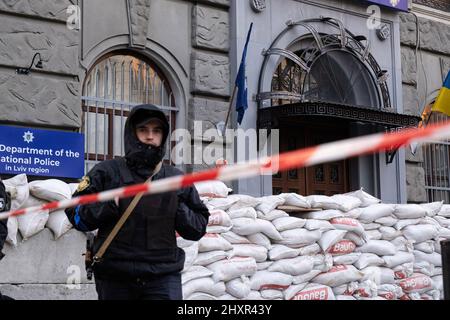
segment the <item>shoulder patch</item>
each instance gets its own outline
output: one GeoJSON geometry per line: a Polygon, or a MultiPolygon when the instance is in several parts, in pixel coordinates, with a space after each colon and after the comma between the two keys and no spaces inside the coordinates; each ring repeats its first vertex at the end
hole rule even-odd
{"type": "Polygon", "coordinates": [[[83,176],[82,180],[79,184],[77,188],[77,192],[81,192],[87,188],[88,188],[90,184],[90,180],[89,176],[83,176]]]}

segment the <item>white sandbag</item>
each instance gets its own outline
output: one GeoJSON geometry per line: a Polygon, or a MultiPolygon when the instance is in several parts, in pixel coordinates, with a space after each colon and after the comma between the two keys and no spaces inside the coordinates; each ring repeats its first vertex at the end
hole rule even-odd
{"type": "Polygon", "coordinates": [[[437,215],[441,210],[444,201],[436,201],[438,202],[426,203],[420,204],[420,206],[426,210],[426,215],[430,217],[433,217],[437,215]]]}
{"type": "Polygon", "coordinates": [[[361,255],[361,253],[359,252],[354,252],[349,254],[337,256],[333,256],[333,264],[336,265],[349,265],[353,264],[358,260],[361,255]]]}
{"type": "Polygon", "coordinates": [[[426,275],[431,277],[433,275],[435,267],[434,266],[434,265],[427,261],[421,260],[419,261],[415,261],[413,265],[413,267],[414,273],[418,273],[426,275]]]}
{"type": "Polygon", "coordinates": [[[262,290],[260,291],[262,299],[263,298],[269,300],[283,300],[283,292],[278,290],[268,289],[264,290],[262,290]]]}
{"type": "Polygon", "coordinates": [[[380,266],[384,264],[384,260],[377,255],[376,255],[372,253],[362,253],[359,259],[354,264],[354,266],[360,270],[364,269],[369,266],[380,266]]]}
{"type": "Polygon", "coordinates": [[[406,227],[410,225],[416,225],[421,223],[423,219],[422,218],[418,218],[416,219],[403,219],[398,221],[394,226],[395,229],[398,230],[402,230],[406,227]]]}
{"type": "Polygon", "coordinates": [[[190,246],[197,242],[195,241],[187,240],[183,238],[176,232],[176,236],[177,246],[181,248],[189,247],[190,246]]]}
{"type": "Polygon", "coordinates": [[[276,209],[274,209],[266,213],[264,213],[260,211],[256,211],[257,214],[257,218],[260,219],[264,220],[271,221],[278,218],[285,217],[289,217],[289,214],[288,214],[284,211],[276,209]]]}
{"type": "Polygon", "coordinates": [[[36,180],[29,183],[30,194],[37,198],[51,202],[54,201],[59,201],[63,200],[70,199],[72,194],[70,188],[68,184],[60,180],[54,179],[48,179],[46,180],[36,180]]]}
{"type": "Polygon", "coordinates": [[[428,254],[421,251],[415,250],[414,249],[413,253],[416,261],[426,261],[436,267],[441,267],[442,265],[442,261],[441,254],[435,252],[428,254]]]}
{"type": "Polygon", "coordinates": [[[321,231],[319,232],[324,232],[329,230],[333,230],[336,229],[330,222],[325,220],[307,219],[305,224],[304,227],[306,229],[310,231],[317,230],[321,231]]]}
{"type": "Polygon", "coordinates": [[[205,267],[201,266],[192,266],[184,272],[181,273],[182,283],[183,285],[187,282],[195,279],[209,277],[213,275],[213,271],[212,271],[205,267]]]}
{"type": "Polygon", "coordinates": [[[306,198],[306,197],[299,195],[295,193],[283,193],[278,196],[280,196],[285,199],[284,205],[293,206],[304,208],[311,208],[310,204],[306,198]]]}
{"type": "Polygon", "coordinates": [[[404,228],[403,231],[404,236],[409,240],[412,240],[416,242],[414,243],[419,243],[425,241],[435,238],[439,233],[438,229],[435,226],[427,224],[422,224],[418,225],[410,225],[404,228]]]}
{"type": "MultiPolygon", "coordinates": [[[[221,260],[228,258],[229,253],[228,253],[224,251],[215,250],[215,251],[206,252],[198,253],[198,254],[194,262],[194,265],[206,266],[215,262],[221,260]]],[[[186,249],[190,249],[190,247],[184,249],[186,252],[186,249]]]]}
{"type": "Polygon", "coordinates": [[[368,253],[372,253],[381,256],[390,255],[394,255],[398,252],[395,246],[389,242],[384,240],[370,240],[362,246],[355,249],[356,252],[368,253]]]}
{"type": "Polygon", "coordinates": [[[399,281],[399,285],[403,290],[406,293],[410,293],[414,292],[421,293],[426,292],[432,289],[433,289],[433,284],[431,278],[422,274],[415,273],[410,277],[406,279],[403,279],[399,281]]]}
{"type": "Polygon", "coordinates": [[[183,271],[186,271],[191,268],[198,257],[198,244],[196,241],[194,244],[188,247],[183,248],[183,250],[185,253],[185,259],[183,271]]]}
{"type": "Polygon", "coordinates": [[[427,212],[424,207],[421,206],[417,204],[398,204],[395,206],[394,215],[399,219],[412,219],[421,218],[426,216],[427,212]]]}
{"type": "Polygon", "coordinates": [[[246,237],[238,235],[231,231],[229,231],[227,232],[219,234],[226,240],[232,244],[251,244],[251,241],[246,237]]]}
{"type": "Polygon", "coordinates": [[[436,216],[432,218],[437,221],[442,227],[446,228],[450,228],[450,219],[443,217],[439,216],[436,216]]]}
{"type": "Polygon", "coordinates": [[[285,199],[283,197],[279,196],[265,196],[267,197],[262,197],[258,199],[262,202],[256,206],[255,209],[260,211],[264,214],[267,214],[271,211],[275,209],[279,206],[284,204],[285,203],[285,199]]]}
{"type": "Polygon", "coordinates": [[[394,274],[395,279],[405,279],[411,276],[414,272],[414,268],[413,263],[409,262],[410,263],[405,263],[397,266],[393,268],[394,274]]]}
{"type": "Polygon", "coordinates": [[[435,250],[434,241],[430,240],[429,241],[425,241],[420,243],[414,244],[414,250],[418,250],[428,254],[435,252],[435,250]]]}
{"type": "Polygon", "coordinates": [[[248,296],[243,300],[265,300],[261,295],[259,291],[253,290],[252,290],[248,296]]]}
{"type": "Polygon", "coordinates": [[[361,281],[370,280],[374,282],[378,285],[385,284],[395,284],[395,280],[394,271],[391,269],[383,267],[374,266],[370,266],[360,270],[363,274],[364,275],[361,281]]]}
{"type": "Polygon", "coordinates": [[[361,200],[361,204],[360,207],[367,207],[374,204],[380,203],[382,201],[379,199],[374,197],[368,193],[364,191],[362,187],[361,188],[361,189],[352,192],[346,193],[343,195],[348,195],[356,197],[361,200]]]}
{"type": "Polygon", "coordinates": [[[304,289],[294,295],[291,299],[292,300],[335,300],[335,297],[333,292],[331,288],[327,286],[323,285],[312,284],[308,284],[304,289]]]}
{"type": "Polygon", "coordinates": [[[363,227],[359,222],[358,220],[346,217],[341,217],[343,218],[334,218],[330,220],[330,222],[336,229],[349,231],[359,235],[362,236],[364,235],[365,231],[363,227]]]}
{"type": "Polygon", "coordinates": [[[269,266],[268,271],[280,272],[294,276],[298,276],[299,275],[308,273],[313,270],[314,264],[314,259],[309,256],[301,256],[294,258],[277,260],[273,264],[269,266]]]}
{"type": "Polygon", "coordinates": [[[72,228],[73,226],[67,217],[64,210],[59,210],[51,212],[49,216],[45,226],[50,229],[53,233],[55,241],[57,239],[58,239],[72,228]]]}
{"type": "Polygon", "coordinates": [[[293,284],[305,284],[322,272],[321,270],[314,269],[307,273],[296,276],[293,277],[293,284]]]}
{"type": "Polygon", "coordinates": [[[306,287],[307,283],[305,282],[306,283],[301,283],[292,285],[283,292],[285,301],[286,300],[290,300],[298,293],[306,287]]]}
{"type": "Polygon", "coordinates": [[[209,217],[208,226],[223,226],[227,227],[232,226],[232,223],[230,218],[226,212],[220,209],[214,209],[216,210],[211,210],[209,211],[210,215],[209,217]]]}
{"type": "Polygon", "coordinates": [[[357,235],[357,234],[351,232],[347,232],[347,233],[344,237],[344,239],[349,240],[356,244],[356,246],[361,246],[365,244],[366,243],[366,239],[357,235]]]}
{"type": "Polygon", "coordinates": [[[274,289],[277,290],[285,290],[291,285],[293,278],[291,275],[285,274],[279,272],[263,271],[258,271],[250,278],[251,284],[251,289],[256,290],[274,289]]]}
{"type": "Polygon", "coordinates": [[[365,231],[370,231],[374,230],[378,231],[378,230],[381,226],[380,224],[373,222],[371,223],[363,223],[361,224],[363,227],[365,231]]]}
{"type": "Polygon", "coordinates": [[[263,262],[257,262],[256,265],[258,269],[258,271],[265,270],[266,270],[272,265],[273,261],[265,261],[263,262]]]}
{"type": "Polygon", "coordinates": [[[242,208],[253,208],[257,206],[261,201],[257,198],[247,195],[237,194],[239,195],[229,195],[228,198],[232,200],[233,200],[233,203],[232,206],[228,209],[233,211],[238,210],[242,208]],[[238,200],[236,201],[234,201],[234,200],[238,200]]]}
{"type": "Polygon", "coordinates": [[[338,210],[324,210],[320,211],[314,211],[308,212],[302,215],[303,218],[321,220],[329,220],[333,218],[342,217],[344,216],[342,212],[338,210]]]}
{"type": "Polygon", "coordinates": [[[344,212],[347,212],[353,209],[360,207],[361,203],[362,203],[360,199],[356,197],[348,195],[337,194],[332,196],[331,195],[331,199],[335,201],[338,205],[338,209],[344,212]]]}
{"type": "Polygon", "coordinates": [[[450,229],[441,227],[439,225],[438,230],[438,237],[441,238],[450,239],[450,229]]]}
{"type": "Polygon", "coordinates": [[[397,285],[391,284],[385,284],[378,286],[378,294],[379,296],[384,298],[387,300],[397,300],[403,295],[403,291],[401,287],[397,285]]]}
{"type": "Polygon", "coordinates": [[[367,207],[363,208],[361,214],[358,218],[360,222],[365,223],[370,223],[380,218],[384,217],[389,216],[393,213],[394,209],[393,205],[387,204],[374,204],[367,207]]]}
{"type": "Polygon", "coordinates": [[[212,234],[221,234],[230,231],[232,228],[232,226],[227,226],[229,227],[223,226],[214,226],[208,225],[206,229],[206,232],[212,234]]]}
{"type": "Polygon", "coordinates": [[[223,296],[218,297],[206,293],[200,292],[196,292],[185,298],[185,300],[219,300],[221,299],[219,298],[223,296]]]}
{"type": "Polygon", "coordinates": [[[200,278],[189,281],[183,285],[183,297],[185,298],[189,297],[194,293],[205,293],[217,297],[225,294],[225,290],[226,290],[224,282],[219,282],[215,283],[214,280],[209,277],[204,278],[200,278]]]}
{"type": "Polygon", "coordinates": [[[5,241],[14,247],[17,246],[17,240],[18,224],[17,217],[13,216],[11,217],[9,217],[7,223],[7,227],[8,233],[5,241]]]}
{"type": "Polygon", "coordinates": [[[242,207],[244,208],[234,209],[230,209],[227,211],[229,216],[231,219],[240,218],[250,218],[255,219],[257,218],[257,214],[255,209],[252,207],[242,207]]]}
{"type": "Polygon", "coordinates": [[[440,211],[439,210],[438,215],[443,217],[450,218],[450,205],[448,204],[443,204],[440,211]]]}
{"type": "Polygon", "coordinates": [[[276,229],[280,232],[287,230],[299,228],[301,228],[305,225],[306,221],[307,220],[299,218],[293,217],[281,217],[276,219],[272,220],[272,222],[276,229]]]}
{"type": "Polygon", "coordinates": [[[393,217],[394,216],[386,216],[375,220],[374,222],[382,225],[388,227],[393,227],[398,221],[398,219],[393,217]]]}
{"type": "Polygon", "coordinates": [[[211,264],[206,267],[214,272],[213,277],[214,281],[229,281],[235,278],[242,276],[252,276],[257,270],[256,260],[252,257],[231,257],[233,258],[218,261],[211,264]]]}
{"type": "Polygon", "coordinates": [[[255,220],[247,218],[238,218],[232,220],[233,224],[233,228],[232,231],[237,234],[244,236],[261,232],[270,238],[274,240],[281,240],[282,238],[281,234],[277,231],[275,227],[268,221],[260,219],[255,220]]]}
{"type": "Polygon", "coordinates": [[[70,190],[71,194],[73,195],[78,188],[79,184],[80,183],[68,183],[70,190]]]}
{"type": "Polygon", "coordinates": [[[438,290],[441,291],[443,291],[443,278],[440,274],[439,276],[434,276],[431,278],[433,283],[433,287],[438,290]]]}
{"type": "Polygon", "coordinates": [[[441,244],[440,242],[444,239],[438,239],[434,242],[435,252],[441,254],[441,244]]]}
{"type": "Polygon", "coordinates": [[[272,245],[270,240],[267,236],[262,233],[255,233],[257,234],[252,234],[247,236],[248,240],[252,243],[250,244],[255,244],[263,247],[267,249],[268,250],[270,249],[272,245]]]}
{"type": "Polygon", "coordinates": [[[2,180],[5,186],[6,191],[11,194],[11,210],[15,210],[22,207],[25,202],[28,198],[30,193],[29,188],[27,177],[25,174],[20,174],[8,179],[2,180]]]}
{"type": "Polygon", "coordinates": [[[267,270],[272,263],[273,265],[273,261],[263,261],[265,262],[261,262],[257,263],[257,270],[259,271],[263,270],[267,270]]]}
{"type": "Polygon", "coordinates": [[[311,280],[313,282],[322,284],[328,286],[333,287],[337,286],[354,281],[359,281],[364,275],[354,267],[350,265],[338,265],[332,267],[328,272],[320,274],[311,280]]]}
{"type": "Polygon", "coordinates": [[[351,210],[346,212],[343,212],[343,216],[346,217],[354,219],[358,219],[362,212],[361,208],[355,208],[351,210]]]}
{"type": "Polygon", "coordinates": [[[206,252],[217,250],[225,251],[233,249],[233,246],[226,240],[218,234],[211,233],[207,233],[198,241],[199,247],[198,245],[198,249],[199,253],[206,252]]]}
{"type": "MultiPolygon", "coordinates": [[[[49,218],[49,210],[40,210],[17,216],[18,228],[24,240],[29,238],[43,230],[49,218]]],[[[45,202],[36,198],[32,196],[29,196],[22,206],[24,208],[38,206],[45,204],[45,202]]]]}
{"type": "Polygon", "coordinates": [[[443,268],[441,267],[435,267],[432,273],[432,275],[433,277],[437,275],[442,275],[443,273],[443,268]]]}
{"type": "Polygon", "coordinates": [[[219,209],[224,210],[228,210],[232,205],[238,201],[238,199],[234,198],[226,197],[228,198],[213,198],[208,200],[207,207],[212,209],[209,210],[219,209]]]}
{"type": "Polygon", "coordinates": [[[355,297],[347,295],[336,295],[335,298],[337,300],[358,300],[355,297]]]}
{"type": "Polygon", "coordinates": [[[294,249],[283,245],[275,244],[270,248],[269,253],[269,255],[268,253],[269,259],[274,261],[277,260],[293,258],[297,257],[299,255],[300,251],[299,249],[294,249]]]}
{"type": "Polygon", "coordinates": [[[262,262],[267,260],[267,254],[268,250],[264,247],[259,245],[253,244],[236,244],[232,246],[232,250],[230,254],[230,257],[253,257],[256,261],[257,262],[262,262]]]}
{"type": "Polygon", "coordinates": [[[333,266],[333,258],[330,254],[324,253],[326,254],[318,254],[311,257],[314,259],[314,269],[319,270],[323,272],[328,272],[333,266]]]}
{"type": "Polygon", "coordinates": [[[372,240],[380,240],[382,239],[382,235],[380,231],[376,230],[368,230],[367,232],[366,230],[366,235],[367,239],[372,240]]]}
{"type": "Polygon", "coordinates": [[[379,229],[380,234],[381,232],[381,239],[384,240],[392,240],[400,236],[402,236],[402,232],[399,230],[394,229],[396,228],[390,227],[382,226],[379,229]]]}
{"type": "Polygon", "coordinates": [[[397,249],[399,251],[401,251],[412,252],[413,248],[413,241],[411,240],[406,239],[404,236],[400,236],[390,241],[397,249]]]}
{"type": "Polygon", "coordinates": [[[376,283],[370,280],[366,280],[359,283],[355,282],[355,288],[351,290],[353,290],[353,296],[359,299],[364,298],[373,298],[371,299],[377,298],[378,294],[378,287],[376,283]]]}
{"type": "Polygon", "coordinates": [[[305,229],[292,229],[281,232],[281,239],[274,242],[278,244],[281,244],[295,248],[306,246],[314,243],[318,241],[322,236],[321,232],[317,230],[313,231],[309,231],[305,229]]]}
{"type": "Polygon", "coordinates": [[[384,266],[385,266],[392,269],[399,265],[405,264],[406,263],[410,263],[414,261],[414,255],[411,253],[399,251],[397,254],[393,255],[384,256],[382,257],[384,261],[384,266]]]}
{"type": "Polygon", "coordinates": [[[194,185],[197,190],[199,195],[201,196],[214,197],[212,198],[219,197],[227,197],[228,193],[232,191],[232,189],[228,188],[222,181],[216,180],[211,180],[207,181],[198,182],[194,183],[194,185]]]}
{"type": "Polygon", "coordinates": [[[313,195],[305,197],[310,204],[312,208],[320,208],[324,210],[331,209],[340,210],[340,203],[334,198],[328,196],[322,195],[313,195]]]}
{"type": "Polygon", "coordinates": [[[298,248],[299,252],[299,255],[312,255],[317,254],[322,251],[321,250],[320,246],[316,243],[313,243],[313,244],[306,246],[298,248]]]}
{"type": "Polygon", "coordinates": [[[345,235],[348,232],[344,230],[330,230],[323,233],[321,238],[318,241],[318,243],[324,252],[327,252],[333,245],[342,240],[345,235]]]}
{"type": "Polygon", "coordinates": [[[236,278],[225,283],[226,287],[226,292],[239,299],[245,299],[249,295],[251,291],[249,278],[245,276],[241,276],[240,278],[236,278]]]}

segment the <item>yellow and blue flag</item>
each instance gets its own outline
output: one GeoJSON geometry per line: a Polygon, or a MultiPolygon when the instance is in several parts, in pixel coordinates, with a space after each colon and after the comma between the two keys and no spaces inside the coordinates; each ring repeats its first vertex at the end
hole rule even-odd
{"type": "Polygon", "coordinates": [[[450,70],[444,82],[444,84],[440,91],[438,96],[432,108],[432,111],[437,111],[445,114],[450,117],[450,70]]]}
{"type": "Polygon", "coordinates": [[[247,49],[252,29],[253,23],[251,23],[249,29],[246,40],[238,73],[236,78],[235,85],[238,89],[236,105],[236,110],[238,115],[237,120],[238,123],[241,124],[245,111],[248,107],[247,92],[246,69],[245,63],[247,53],[247,49]]]}

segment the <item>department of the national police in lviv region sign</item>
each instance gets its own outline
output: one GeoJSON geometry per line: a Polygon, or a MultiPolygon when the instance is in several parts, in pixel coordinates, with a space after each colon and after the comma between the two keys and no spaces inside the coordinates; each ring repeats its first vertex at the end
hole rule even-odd
{"type": "Polygon", "coordinates": [[[376,4],[392,8],[392,9],[404,11],[408,11],[408,0],[368,0],[367,2],[376,4]]]}
{"type": "Polygon", "coordinates": [[[48,130],[9,126],[0,125],[0,173],[7,174],[24,174],[38,176],[45,176],[75,178],[80,178],[84,173],[84,135],[79,133],[48,130]]]}

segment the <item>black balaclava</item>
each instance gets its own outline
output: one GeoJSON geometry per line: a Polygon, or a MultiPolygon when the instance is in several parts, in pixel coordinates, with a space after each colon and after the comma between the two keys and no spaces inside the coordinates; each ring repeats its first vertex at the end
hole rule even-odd
{"type": "Polygon", "coordinates": [[[169,124],[165,115],[157,106],[149,104],[144,104],[133,107],[125,123],[124,137],[125,157],[129,168],[141,176],[146,178],[150,176],[159,162],[161,162],[165,154],[165,145],[169,132],[169,124]],[[160,147],[154,147],[143,143],[139,141],[136,135],[136,127],[141,124],[148,122],[152,118],[156,118],[162,122],[163,135],[160,147]]]}

